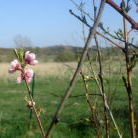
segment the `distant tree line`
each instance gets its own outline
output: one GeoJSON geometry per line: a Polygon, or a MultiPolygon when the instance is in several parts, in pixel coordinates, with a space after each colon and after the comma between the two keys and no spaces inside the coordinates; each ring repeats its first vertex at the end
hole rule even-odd
{"type": "MultiPolygon", "coordinates": [[[[78,61],[79,58],[82,51],[82,49],[81,47],[65,46],[52,46],[50,47],[25,47],[25,49],[32,51],[36,54],[39,60],[39,61],[44,62],[67,62],[78,61]]],[[[107,59],[112,58],[114,60],[115,60],[119,57],[117,56],[121,56],[121,51],[118,49],[114,47],[103,47],[105,48],[101,48],[102,54],[102,60],[109,60],[107,59]]],[[[13,49],[9,48],[0,48],[0,62],[9,62],[13,59],[13,55],[12,53],[13,49]]],[[[94,62],[97,58],[97,53],[95,48],[89,50],[90,58],[94,60],[94,62]]]]}

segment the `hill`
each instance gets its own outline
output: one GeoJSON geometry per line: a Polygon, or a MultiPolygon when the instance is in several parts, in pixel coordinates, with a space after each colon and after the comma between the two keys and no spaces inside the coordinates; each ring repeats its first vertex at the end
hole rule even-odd
{"type": "MultiPolygon", "coordinates": [[[[51,46],[49,47],[29,47],[24,49],[34,52],[35,53],[36,53],[38,60],[42,62],[64,62],[77,61],[83,49],[82,47],[70,46],[51,46]]],[[[13,48],[0,48],[0,62],[9,62],[15,58],[13,51],[13,48]]],[[[108,59],[109,54],[110,55],[114,57],[118,56],[119,53],[120,55],[120,51],[118,49],[111,47],[101,48],[102,54],[103,59],[108,59]]],[[[90,48],[89,52],[91,56],[94,60],[97,58],[97,53],[95,47],[93,47],[92,51],[90,48]]]]}

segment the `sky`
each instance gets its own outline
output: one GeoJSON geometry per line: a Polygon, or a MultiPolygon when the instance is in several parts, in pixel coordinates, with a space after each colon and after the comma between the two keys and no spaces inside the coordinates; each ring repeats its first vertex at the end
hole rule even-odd
{"type": "MultiPolygon", "coordinates": [[[[15,47],[15,44],[14,39],[19,35],[29,38],[32,42],[32,45],[37,46],[44,47],[42,46],[63,45],[72,45],[83,46],[82,33],[82,24],[69,13],[69,9],[71,9],[77,13],[78,13],[74,6],[70,0],[0,0],[0,47],[4,47],[6,48],[11,47],[15,47]]],[[[106,6],[102,20],[106,26],[108,26],[113,30],[114,30],[118,28],[123,24],[119,21],[121,18],[118,13],[115,12],[110,6],[106,5],[106,6]]],[[[86,3],[86,7],[89,12],[93,12],[89,9],[91,9],[91,0],[84,0],[86,3]]],[[[137,17],[133,11],[132,14],[133,16],[134,14],[134,18],[137,19],[137,17]]],[[[76,2],[80,2],[80,0],[76,0],[76,2]]],[[[120,0],[116,0],[117,3],[120,0]]]]}

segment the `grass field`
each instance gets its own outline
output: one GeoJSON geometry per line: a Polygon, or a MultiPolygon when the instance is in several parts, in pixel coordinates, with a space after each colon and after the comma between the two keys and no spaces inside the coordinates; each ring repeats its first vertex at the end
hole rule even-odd
{"type": "MultiPolygon", "coordinates": [[[[9,64],[0,64],[1,69],[0,74],[0,122],[0,138],[40,138],[40,133],[39,129],[36,124],[35,120],[33,115],[33,120],[30,121],[30,110],[26,107],[26,103],[24,98],[27,94],[26,88],[24,83],[20,84],[16,84],[15,79],[17,75],[9,75],[6,70],[9,68],[9,64]]],[[[36,73],[36,77],[35,94],[34,95],[37,105],[43,109],[42,118],[45,129],[47,129],[50,122],[57,106],[61,99],[67,86],[73,72],[76,66],[76,63],[45,63],[38,65],[34,68],[36,73]]],[[[78,96],[79,95],[84,95],[84,88],[80,75],[78,80],[73,90],[71,97],[66,101],[65,108],[62,113],[60,117],[60,121],[53,133],[53,138],[95,138],[95,133],[94,128],[91,124],[89,120],[91,115],[86,101],[85,96],[78,96]],[[78,97],[72,97],[76,96],[78,97]]],[[[114,63],[114,65],[110,64],[108,67],[108,62],[106,62],[104,68],[106,76],[104,84],[105,83],[107,95],[109,96],[109,102],[114,115],[121,132],[122,132],[124,138],[129,138],[130,136],[129,131],[128,110],[127,94],[122,81],[122,76],[124,72],[122,67],[119,67],[120,63],[114,63]]],[[[137,86],[138,80],[137,70],[136,69],[133,78],[133,89],[134,93],[135,113],[138,119],[138,84],[137,86]]],[[[91,93],[99,93],[94,80],[90,80],[89,84],[91,87],[91,93]]],[[[110,130],[111,138],[114,138],[118,137],[112,123],[110,125],[110,130]]],[[[91,96],[91,99],[96,99],[98,100],[94,103],[99,107],[102,105],[102,101],[101,97],[91,96]]],[[[99,113],[99,119],[102,122],[103,117],[99,113]]],[[[104,132],[101,132],[101,133],[104,138],[104,132]]],[[[87,72],[87,68],[83,70],[87,72]]],[[[98,109],[102,111],[102,109],[98,108],[98,109]]]]}

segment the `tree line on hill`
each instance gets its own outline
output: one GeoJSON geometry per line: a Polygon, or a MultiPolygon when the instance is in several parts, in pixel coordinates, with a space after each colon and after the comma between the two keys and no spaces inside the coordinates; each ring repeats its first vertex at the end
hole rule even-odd
{"type": "MultiPolygon", "coordinates": [[[[78,61],[81,54],[83,50],[83,48],[82,47],[70,46],[52,46],[48,47],[26,47],[25,49],[33,52],[36,53],[37,57],[40,62],[69,62],[78,61]]],[[[118,56],[121,56],[121,51],[118,49],[114,47],[103,47],[101,48],[102,58],[104,60],[108,60],[109,58],[109,56],[115,60],[118,56]]],[[[0,62],[9,62],[14,58],[15,58],[13,50],[13,48],[0,48],[0,62]]],[[[95,45],[94,47],[89,49],[89,54],[92,60],[96,60],[97,58],[97,51],[95,45]]]]}

